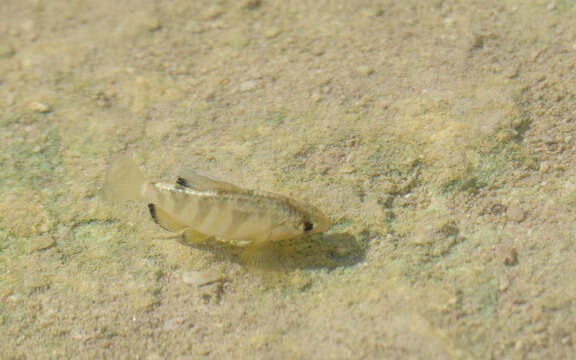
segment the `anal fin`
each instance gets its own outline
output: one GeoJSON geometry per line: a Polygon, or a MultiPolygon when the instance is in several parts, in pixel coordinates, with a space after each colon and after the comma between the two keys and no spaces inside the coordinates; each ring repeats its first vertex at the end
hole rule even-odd
{"type": "Polygon", "coordinates": [[[190,228],[186,225],[182,224],[175,220],[173,218],[169,213],[158,207],[153,204],[148,204],[150,214],[153,220],[165,230],[178,234],[162,238],[167,239],[175,239],[184,245],[188,246],[194,243],[210,238],[211,236],[196,231],[190,228]]]}
{"type": "Polygon", "coordinates": [[[207,235],[196,231],[192,229],[189,228],[184,231],[180,241],[178,241],[184,245],[190,246],[192,243],[198,242],[211,238],[211,235],[207,235]]]}

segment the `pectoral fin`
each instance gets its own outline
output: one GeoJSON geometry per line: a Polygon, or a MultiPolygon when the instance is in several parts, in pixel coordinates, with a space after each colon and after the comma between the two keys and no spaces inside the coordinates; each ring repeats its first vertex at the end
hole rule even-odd
{"type": "Polygon", "coordinates": [[[180,223],[173,219],[171,215],[167,212],[158,207],[153,204],[148,204],[148,206],[152,219],[165,230],[173,232],[180,232],[189,227],[180,223]]]}
{"type": "Polygon", "coordinates": [[[178,222],[171,217],[169,213],[156,206],[153,203],[148,205],[152,219],[165,230],[177,233],[176,235],[173,235],[163,238],[168,239],[175,239],[186,246],[196,242],[204,240],[211,236],[196,231],[183,224],[178,222]]]}

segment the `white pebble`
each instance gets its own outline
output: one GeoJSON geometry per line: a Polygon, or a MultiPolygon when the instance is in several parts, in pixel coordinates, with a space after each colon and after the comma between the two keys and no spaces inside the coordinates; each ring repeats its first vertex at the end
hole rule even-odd
{"type": "Polygon", "coordinates": [[[39,102],[32,102],[30,105],[30,109],[35,112],[40,113],[47,113],[51,111],[50,107],[46,104],[39,102]]]}
{"type": "Polygon", "coordinates": [[[212,282],[219,280],[221,276],[215,272],[208,271],[204,272],[200,271],[188,271],[183,273],[183,281],[187,284],[199,286],[205,285],[212,282]]]}
{"type": "Polygon", "coordinates": [[[164,326],[164,330],[173,330],[177,329],[182,326],[185,321],[185,318],[181,317],[176,317],[165,321],[164,326]]]}
{"type": "Polygon", "coordinates": [[[255,82],[250,80],[243,82],[240,86],[240,90],[244,92],[244,91],[248,91],[253,90],[256,86],[255,82]]]}

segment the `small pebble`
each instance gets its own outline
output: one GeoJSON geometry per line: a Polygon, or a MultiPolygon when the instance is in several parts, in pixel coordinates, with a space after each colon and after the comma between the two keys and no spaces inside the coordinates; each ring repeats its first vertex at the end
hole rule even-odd
{"type": "Polygon", "coordinates": [[[3,58],[9,58],[13,56],[15,52],[13,47],[7,44],[0,44],[0,59],[3,58]]]}
{"type": "Polygon", "coordinates": [[[517,249],[511,248],[510,249],[506,249],[504,254],[503,255],[503,261],[504,265],[509,266],[517,265],[518,263],[518,254],[516,250],[517,249]]]}
{"type": "Polygon", "coordinates": [[[280,28],[276,27],[271,27],[264,29],[262,32],[263,36],[268,39],[271,39],[276,37],[282,33],[282,31],[280,28]]]}
{"type": "Polygon", "coordinates": [[[243,8],[247,9],[248,10],[253,10],[258,8],[262,5],[262,1],[260,0],[246,0],[245,2],[244,0],[243,8]]]}
{"type": "Polygon", "coordinates": [[[31,110],[35,112],[44,114],[49,112],[52,110],[51,109],[47,104],[39,102],[32,102],[29,106],[31,110]]]}
{"type": "Polygon", "coordinates": [[[50,235],[44,235],[33,238],[29,241],[28,248],[28,252],[31,253],[37,251],[45,250],[50,248],[54,246],[56,243],[55,239],[50,235]]]}
{"type": "Polygon", "coordinates": [[[364,14],[366,14],[368,16],[375,17],[379,17],[385,14],[384,9],[379,6],[373,6],[366,9],[365,8],[364,14]]]}
{"type": "Polygon", "coordinates": [[[244,92],[247,91],[253,90],[256,86],[255,82],[250,80],[249,80],[247,81],[246,81],[241,84],[240,85],[240,90],[244,92]]]}
{"type": "Polygon", "coordinates": [[[525,218],[525,212],[517,205],[509,205],[507,209],[506,215],[509,220],[514,221],[518,223],[522,222],[525,218]]]}
{"type": "Polygon", "coordinates": [[[369,66],[365,65],[359,65],[357,69],[358,73],[363,76],[369,76],[373,74],[375,72],[373,68],[369,66]]]}
{"type": "Polygon", "coordinates": [[[196,21],[189,21],[184,27],[184,31],[191,33],[201,33],[207,30],[208,30],[208,28],[204,23],[196,21]]]}
{"type": "Polygon", "coordinates": [[[164,326],[164,330],[173,330],[177,329],[182,326],[185,321],[185,318],[183,317],[176,317],[165,321],[164,326]]]}
{"type": "Polygon", "coordinates": [[[202,17],[206,20],[213,20],[221,16],[226,12],[224,10],[221,6],[217,5],[212,5],[205,9],[202,17]]]}
{"type": "Polygon", "coordinates": [[[128,18],[130,28],[136,34],[148,32],[153,32],[161,29],[162,25],[160,21],[156,16],[156,15],[150,12],[137,12],[133,14],[128,18]]]}
{"type": "Polygon", "coordinates": [[[344,174],[350,174],[355,172],[356,170],[353,166],[349,165],[342,165],[338,170],[339,173],[344,174]]]}
{"type": "Polygon", "coordinates": [[[220,280],[221,276],[215,272],[205,271],[207,272],[199,271],[188,271],[183,273],[183,281],[187,284],[199,286],[205,285],[220,280]]]}

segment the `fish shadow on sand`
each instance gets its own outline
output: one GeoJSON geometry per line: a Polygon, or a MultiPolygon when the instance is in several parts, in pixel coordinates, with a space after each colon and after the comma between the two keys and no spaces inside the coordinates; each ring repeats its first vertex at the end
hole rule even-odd
{"type": "MultiPolygon", "coordinates": [[[[334,233],[332,234],[319,234],[304,238],[298,238],[269,244],[265,250],[265,257],[254,266],[272,270],[321,269],[331,269],[352,266],[364,260],[367,246],[362,244],[353,236],[346,233],[334,233]]],[[[190,247],[211,253],[217,261],[227,261],[247,265],[243,254],[246,248],[221,241],[208,240],[199,242],[184,244],[190,247]]]]}

